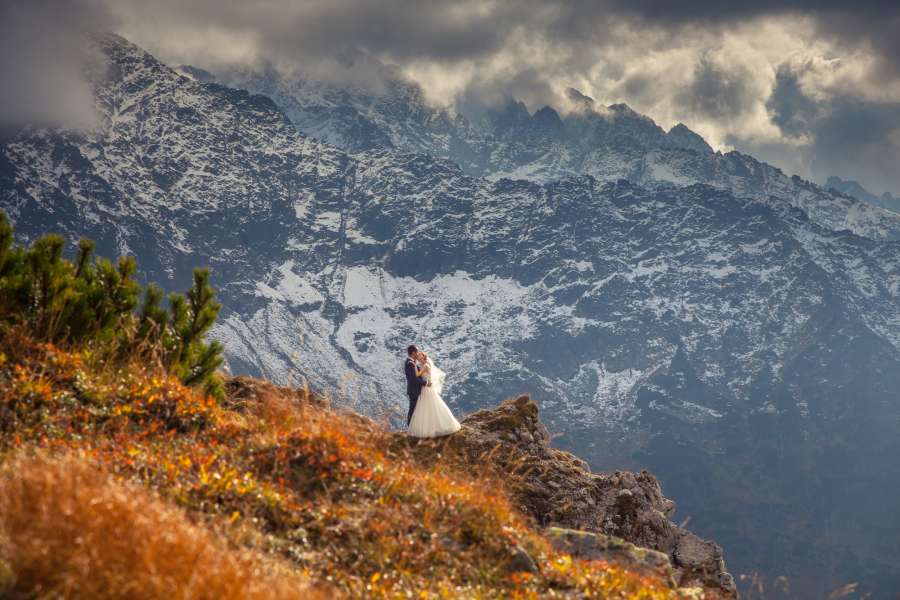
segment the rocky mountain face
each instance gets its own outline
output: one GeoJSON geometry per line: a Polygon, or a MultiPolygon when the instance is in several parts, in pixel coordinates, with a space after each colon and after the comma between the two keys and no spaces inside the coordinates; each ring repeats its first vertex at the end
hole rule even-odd
{"type": "Polygon", "coordinates": [[[664,496],[656,478],[645,470],[638,473],[619,471],[608,474],[593,473],[584,461],[568,452],[552,448],[550,434],[539,418],[537,405],[528,395],[505,401],[496,408],[479,410],[463,420],[460,432],[443,440],[421,441],[399,434],[396,445],[413,451],[422,464],[455,463],[470,465],[487,464],[492,471],[507,480],[518,506],[549,533],[554,542],[571,552],[593,558],[620,560],[644,568],[670,570],[678,587],[700,587],[713,589],[730,597],[736,593],[734,578],[726,571],[721,548],[714,542],[703,540],[670,520],[675,512],[675,503],[664,496]]]}
{"type": "MultiPolygon", "coordinates": [[[[900,242],[888,240],[897,229],[890,213],[789,177],[744,155],[709,153],[685,127],[661,133],[673,146],[650,149],[656,126],[621,106],[627,136],[610,119],[595,152],[611,165],[646,165],[649,157],[666,156],[667,169],[710,174],[708,180],[578,175],[537,181],[472,176],[473,164],[371,144],[348,152],[301,134],[273,99],[177,73],[123,39],[107,35],[96,42],[109,59],[108,70],[95,81],[100,125],[89,133],[25,129],[1,141],[0,203],[25,238],[53,230],[96,238],[101,254],[135,253],[145,278],[182,288],[195,265],[210,264],[224,307],[215,335],[225,343],[231,368],[288,383],[304,379],[366,413],[400,413],[405,402],[401,369],[403,347],[415,340],[449,373],[446,396],[453,410],[464,414],[531,391],[559,445],[585,458],[597,470],[646,467],[657,475],[695,532],[722,543],[734,572],[790,577],[795,597],[817,598],[852,580],[880,597],[900,587],[899,519],[893,499],[900,496],[900,417],[900,242]]],[[[562,135],[556,119],[548,112],[526,118],[562,135]]],[[[433,117],[416,112],[395,126],[414,130],[433,117]]],[[[513,108],[509,132],[528,113],[513,108]]]]}
{"type": "Polygon", "coordinates": [[[900,198],[894,197],[891,193],[886,192],[880,196],[871,193],[856,181],[848,180],[842,180],[840,177],[830,176],[826,182],[825,187],[847,195],[869,204],[895,212],[900,214],[900,198]]]}
{"type": "Polygon", "coordinates": [[[221,74],[223,82],[272,97],[302,132],[353,153],[378,149],[393,149],[414,153],[425,153],[453,161],[468,175],[493,179],[510,178],[545,183],[570,176],[589,175],[601,181],[615,182],[621,179],[652,189],[669,184],[684,185],[700,183],[765,202],[772,197],[803,209],[813,221],[832,229],[846,229],[874,239],[900,239],[900,215],[884,212],[881,202],[855,202],[852,198],[824,189],[739,152],[717,153],[698,135],[681,123],[666,132],[649,118],[622,104],[604,106],[574,89],[567,90],[572,109],[563,115],[547,105],[531,114],[523,103],[513,100],[503,107],[488,110],[471,119],[454,111],[428,106],[419,87],[365,55],[356,57],[374,71],[378,86],[340,86],[299,77],[286,78],[273,71],[234,71],[221,74]]]}

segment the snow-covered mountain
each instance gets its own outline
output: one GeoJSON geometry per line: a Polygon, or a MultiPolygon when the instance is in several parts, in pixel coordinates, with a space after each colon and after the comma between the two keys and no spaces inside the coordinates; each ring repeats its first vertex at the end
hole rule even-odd
{"type": "Polygon", "coordinates": [[[496,180],[503,178],[522,179],[542,183],[579,175],[590,175],[599,180],[614,182],[624,179],[651,189],[662,185],[703,183],[738,195],[766,201],[773,197],[803,209],[816,222],[832,229],[846,229],[874,239],[900,239],[900,216],[872,203],[854,201],[738,152],[716,153],[702,138],[681,123],[666,132],[649,118],[620,103],[605,107],[575,89],[567,90],[573,109],[563,115],[547,106],[531,114],[523,103],[513,100],[506,105],[469,119],[455,111],[429,106],[418,86],[363,53],[354,57],[377,75],[378,87],[327,83],[298,76],[286,77],[273,70],[232,70],[219,77],[233,87],[243,88],[272,97],[302,132],[352,153],[377,149],[393,149],[414,153],[426,153],[455,162],[466,174],[496,180]]]}
{"type": "Polygon", "coordinates": [[[847,195],[872,205],[887,209],[896,213],[900,213],[900,198],[895,197],[887,191],[880,196],[871,193],[862,186],[859,182],[851,180],[844,180],[836,176],[830,176],[826,182],[825,187],[847,195]]]}
{"type": "MultiPolygon", "coordinates": [[[[660,134],[682,144],[662,149],[639,145],[639,134],[612,134],[597,152],[621,165],[655,156],[680,156],[679,173],[713,168],[730,186],[582,175],[540,182],[475,176],[449,159],[373,146],[350,153],[299,133],[273,100],[178,73],[119,37],[105,35],[96,42],[109,59],[109,71],[95,83],[101,125],[91,133],[26,129],[3,141],[0,150],[0,208],[10,213],[24,239],[52,230],[98,238],[101,253],[135,253],[145,278],[185,288],[193,265],[210,264],[225,309],[214,335],[225,342],[231,368],[287,381],[305,378],[356,408],[379,413],[403,403],[402,350],[412,340],[425,346],[448,373],[447,400],[456,411],[467,412],[523,390],[534,394],[558,441],[601,468],[645,466],[656,472],[695,530],[722,543],[733,571],[791,576],[800,597],[818,597],[838,584],[857,579],[878,593],[900,587],[897,546],[900,518],[887,498],[900,497],[900,399],[900,242],[884,240],[894,227],[890,214],[795,179],[770,179],[771,168],[742,155],[709,153],[684,127],[660,134]],[[740,182],[765,181],[779,194],[744,193],[740,182]],[[849,221],[869,237],[845,230],[849,221]],[[802,199],[781,197],[793,188],[802,199]],[[832,214],[842,227],[826,226],[832,214]]],[[[648,135],[658,130],[647,118],[613,107],[648,135]]],[[[415,130],[413,119],[396,126],[415,130]]]]}

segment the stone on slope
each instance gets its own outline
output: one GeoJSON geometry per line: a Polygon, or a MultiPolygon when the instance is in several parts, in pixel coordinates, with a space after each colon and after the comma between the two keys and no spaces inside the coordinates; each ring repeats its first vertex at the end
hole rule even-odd
{"type": "Polygon", "coordinates": [[[733,578],[726,570],[721,548],[713,542],[703,540],[669,520],[675,510],[674,502],[664,497],[656,477],[645,471],[638,473],[618,471],[610,475],[592,473],[584,461],[568,452],[550,446],[550,434],[539,418],[537,404],[527,395],[505,401],[494,409],[479,411],[462,420],[462,429],[456,434],[434,440],[419,440],[398,435],[396,447],[409,449],[423,461],[446,460],[450,465],[456,459],[471,467],[486,466],[504,481],[518,507],[542,526],[579,530],[617,537],[637,546],[658,552],[668,557],[677,584],[682,587],[699,586],[714,589],[729,596],[737,595],[733,578]]]}
{"type": "Polygon", "coordinates": [[[674,578],[669,557],[662,552],[639,547],[618,537],[580,530],[551,526],[546,529],[544,533],[556,549],[568,553],[574,557],[587,560],[601,560],[625,564],[631,567],[650,571],[669,579],[674,583],[674,578]]]}

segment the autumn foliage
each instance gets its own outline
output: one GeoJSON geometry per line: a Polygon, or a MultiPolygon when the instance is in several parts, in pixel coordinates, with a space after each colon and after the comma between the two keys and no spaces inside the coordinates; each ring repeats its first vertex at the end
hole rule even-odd
{"type": "Polygon", "coordinates": [[[682,598],[664,581],[611,564],[583,562],[553,551],[537,530],[515,510],[498,483],[423,466],[410,457],[392,451],[393,435],[368,419],[331,410],[323,399],[303,390],[285,390],[260,382],[243,400],[219,402],[142,363],[110,370],[93,362],[89,353],[64,351],[48,343],[34,341],[16,328],[0,327],[0,408],[3,412],[0,453],[7,466],[0,475],[0,539],[1,581],[23,596],[49,590],[123,590],[128,580],[151,576],[134,572],[134,565],[159,561],[152,571],[162,579],[143,589],[164,590],[201,576],[211,590],[233,588],[252,598],[258,586],[289,590],[303,579],[348,597],[559,597],[682,598]],[[514,548],[522,548],[536,559],[538,573],[510,570],[514,548]],[[182,561],[163,560],[179,553],[199,553],[195,567],[185,570],[182,561]],[[131,550],[104,549],[100,540],[114,537],[131,550]],[[285,575],[283,565],[290,565],[296,581],[285,575]]]}
{"type": "Polygon", "coordinates": [[[261,599],[286,599],[319,595],[286,567],[254,552],[237,550],[207,528],[191,523],[182,509],[154,498],[143,489],[120,483],[85,460],[70,457],[52,460],[35,458],[10,460],[0,472],[0,525],[7,591],[31,597],[154,599],[158,598],[261,599]]]}
{"type": "MultiPolygon", "coordinates": [[[[577,560],[553,550],[538,528],[512,505],[501,481],[420,460],[385,427],[358,415],[332,409],[324,398],[307,390],[283,389],[257,380],[231,379],[217,395],[163,361],[147,360],[143,353],[120,353],[114,361],[87,336],[77,341],[74,333],[58,338],[20,316],[21,312],[0,318],[0,556],[0,597],[271,598],[313,595],[380,598],[538,598],[567,597],[655,599],[687,597],[657,575],[632,571],[622,565],[577,560]],[[521,570],[514,559],[523,552],[534,559],[535,569],[521,570]]],[[[180,320],[177,308],[164,319],[169,327],[180,320]]]]}

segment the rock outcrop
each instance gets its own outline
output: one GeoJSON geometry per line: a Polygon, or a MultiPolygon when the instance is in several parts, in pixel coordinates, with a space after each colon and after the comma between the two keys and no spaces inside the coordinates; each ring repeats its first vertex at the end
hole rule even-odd
{"type": "Polygon", "coordinates": [[[736,597],[735,582],[725,567],[722,550],[716,543],[702,539],[671,521],[676,505],[664,496],[656,478],[645,470],[638,473],[620,471],[610,474],[593,473],[585,462],[568,452],[551,447],[549,433],[538,417],[538,405],[527,395],[505,401],[496,409],[478,411],[464,419],[461,431],[445,438],[422,440],[398,436],[396,446],[411,451],[422,461],[444,460],[449,463],[476,468],[483,466],[503,478],[521,510],[547,529],[548,537],[559,547],[580,556],[630,562],[656,570],[671,568],[672,575],[679,586],[712,588],[728,597],[736,597]],[[634,546],[654,552],[636,552],[634,546]],[[660,564],[663,557],[670,565],[660,564]]]}
{"type": "Polygon", "coordinates": [[[566,552],[574,557],[589,560],[603,560],[611,562],[627,563],[632,566],[651,571],[675,584],[674,575],[668,555],[658,551],[642,548],[617,537],[580,530],[551,526],[546,529],[544,533],[556,549],[566,552]]]}

